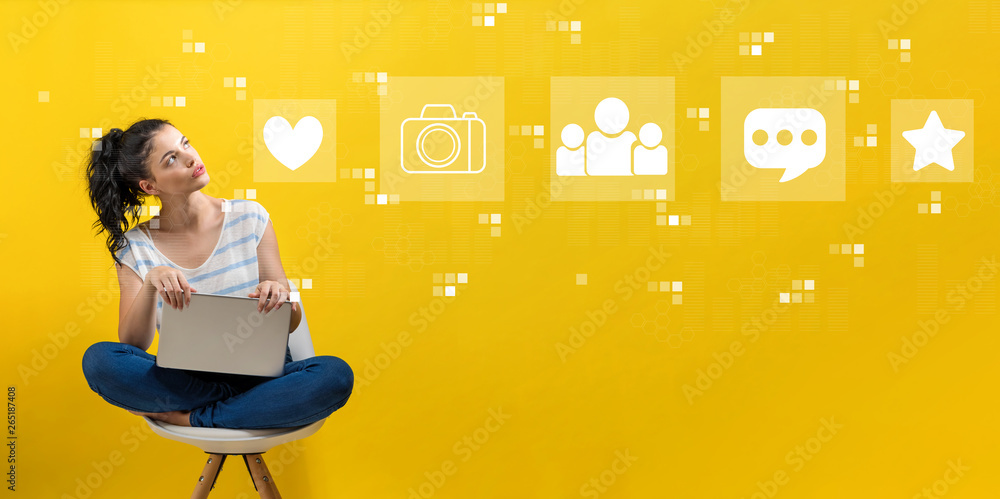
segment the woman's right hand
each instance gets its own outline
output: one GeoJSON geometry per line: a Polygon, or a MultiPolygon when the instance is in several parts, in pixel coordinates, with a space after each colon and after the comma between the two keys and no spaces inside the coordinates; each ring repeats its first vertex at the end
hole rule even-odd
{"type": "Polygon", "coordinates": [[[147,285],[153,286],[164,302],[176,309],[181,309],[190,303],[190,292],[197,292],[197,290],[190,286],[182,272],[175,268],[167,266],[158,266],[150,270],[147,274],[145,280],[147,285]]]}

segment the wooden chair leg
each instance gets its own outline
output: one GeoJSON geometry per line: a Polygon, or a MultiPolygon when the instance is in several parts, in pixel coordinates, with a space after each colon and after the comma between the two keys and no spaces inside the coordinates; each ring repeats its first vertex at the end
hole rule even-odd
{"type": "Polygon", "coordinates": [[[203,499],[207,498],[215,483],[227,455],[215,454],[210,454],[201,475],[191,496],[191,499],[203,499]]]}
{"type": "Polygon", "coordinates": [[[242,455],[261,499],[281,499],[281,496],[267,467],[261,454],[242,455]]]}

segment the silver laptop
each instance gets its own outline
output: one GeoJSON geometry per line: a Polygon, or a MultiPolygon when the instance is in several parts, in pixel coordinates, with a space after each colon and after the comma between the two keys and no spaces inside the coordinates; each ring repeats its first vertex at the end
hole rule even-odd
{"type": "Polygon", "coordinates": [[[275,377],[283,375],[291,312],[291,303],[287,302],[267,316],[257,310],[258,298],[192,293],[190,303],[180,311],[164,303],[161,320],[159,344],[155,363],[161,367],[223,373],[275,377]]]}

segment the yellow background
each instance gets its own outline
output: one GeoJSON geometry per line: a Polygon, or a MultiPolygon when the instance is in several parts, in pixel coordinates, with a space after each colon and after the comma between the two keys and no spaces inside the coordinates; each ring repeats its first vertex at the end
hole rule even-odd
{"type": "MultiPolygon", "coordinates": [[[[2,1],[4,90],[0,256],[4,264],[2,380],[17,389],[17,497],[76,497],[75,488],[115,451],[124,458],[90,497],[185,497],[193,487],[205,456],[195,448],[142,433],[142,420],[106,403],[87,387],[79,365],[89,343],[115,339],[118,293],[109,255],[94,231],[79,167],[89,144],[80,128],[123,126],[142,116],[169,117],[199,150],[211,176],[210,194],[232,198],[234,190],[252,188],[271,215],[289,277],[313,279],[314,289],[302,291],[317,351],[348,360],[357,375],[352,399],[299,447],[266,453],[284,497],[408,497],[448,460],[457,466],[433,497],[579,497],[590,479],[615,480],[598,497],[748,498],[779,471],[788,475],[777,497],[910,497],[948,476],[949,461],[969,467],[948,489],[948,497],[995,497],[1000,490],[996,398],[999,372],[995,274],[963,303],[948,298],[998,252],[996,141],[979,140],[974,184],[890,184],[890,98],[973,98],[979,137],[997,135],[996,63],[1000,9],[995,2],[750,1],[722,22],[722,2],[512,1],[493,27],[472,27],[472,3],[244,1],[220,11],[218,2],[67,1],[15,52],[8,39],[43,8],[35,1],[2,1]],[[336,183],[254,183],[251,165],[252,99],[337,99],[337,168],[375,168],[379,163],[378,85],[354,81],[353,72],[384,72],[391,76],[504,76],[507,125],[546,125],[550,76],[674,76],[676,85],[676,197],[663,214],[692,215],[691,226],[657,226],[655,201],[546,203],[549,157],[531,138],[507,136],[505,202],[364,204],[365,180],[339,177],[336,183]],[[846,202],[720,202],[720,77],[831,75],[860,80],[860,103],[847,105],[846,202]],[[938,333],[896,370],[888,357],[939,311],[950,315],[938,333]],[[684,391],[737,341],[744,352],[690,405],[684,391]],[[826,418],[844,426],[797,470],[785,456],[818,435],[826,418]],[[455,443],[476,434],[497,407],[511,417],[472,454],[456,452],[455,443]],[[434,273],[468,272],[469,281],[445,307],[432,296],[434,273]],[[673,293],[631,288],[625,275],[683,282],[682,304],[672,305],[673,293]],[[797,280],[815,279],[815,302],[774,306],[778,295],[797,280]],[[609,299],[614,313],[572,352],[561,351],[609,299]],[[739,32],[775,32],[760,56],[738,56],[739,32]],[[405,330],[411,341],[376,377],[364,374],[405,330]],[[546,31],[547,20],[581,20],[581,44],[570,44],[570,32],[546,31]],[[864,267],[854,267],[854,255],[830,254],[830,244],[864,244],[864,267]],[[878,125],[878,148],[852,147],[870,123],[878,125]],[[184,108],[150,107],[150,96],[187,96],[184,108]],[[911,63],[887,47],[887,38],[912,39],[911,63]],[[207,45],[205,53],[181,53],[183,29],[207,45]],[[247,77],[246,101],[221,84],[229,76],[247,77]],[[709,132],[685,115],[690,108],[711,108],[709,132]],[[42,351],[56,352],[33,377],[20,375],[42,351]],[[500,238],[478,219],[484,213],[502,214],[500,238]],[[916,213],[940,190],[942,214],[916,213]],[[626,451],[637,460],[616,475],[615,460],[626,451]],[[662,245],[669,257],[661,267],[649,253],[662,245]],[[363,45],[348,59],[340,48],[357,40],[363,45]],[[365,41],[356,34],[368,24],[376,35],[365,41]],[[434,322],[410,319],[424,307],[434,322]],[[38,91],[50,91],[50,102],[38,103],[38,91]]],[[[240,462],[229,463],[212,497],[251,497],[254,491],[240,462]]]]}

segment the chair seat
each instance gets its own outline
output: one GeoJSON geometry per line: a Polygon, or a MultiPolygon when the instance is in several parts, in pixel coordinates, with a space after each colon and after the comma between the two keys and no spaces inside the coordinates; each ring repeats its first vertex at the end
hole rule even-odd
{"type": "Polygon", "coordinates": [[[153,431],[162,437],[196,446],[206,452],[217,454],[253,454],[262,453],[276,446],[306,437],[316,432],[325,423],[325,418],[308,425],[289,428],[257,429],[234,429],[179,426],[143,417],[153,431]]]}

